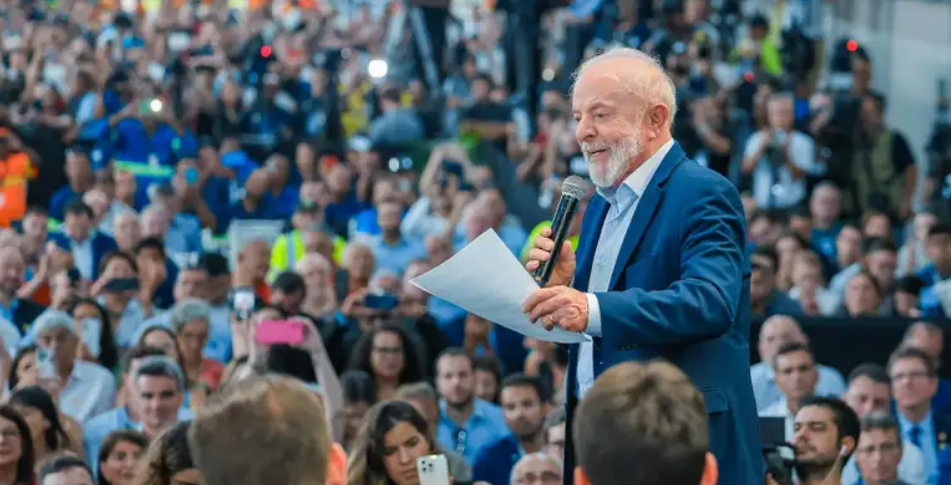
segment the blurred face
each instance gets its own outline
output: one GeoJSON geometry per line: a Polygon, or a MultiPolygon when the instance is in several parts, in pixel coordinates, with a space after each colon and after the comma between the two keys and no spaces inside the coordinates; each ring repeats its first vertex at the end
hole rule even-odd
{"type": "Polygon", "coordinates": [[[12,296],[24,284],[24,275],[26,267],[20,249],[13,247],[6,247],[0,250],[0,291],[12,296]]]}
{"type": "Polygon", "coordinates": [[[342,411],[345,427],[345,436],[350,440],[356,437],[363,422],[363,420],[371,404],[371,403],[356,401],[352,401],[346,403],[342,411]]]}
{"type": "Polygon", "coordinates": [[[114,175],[116,198],[126,203],[128,203],[134,199],[137,188],[135,177],[133,173],[128,171],[116,171],[114,175]]]}
{"type": "Polygon", "coordinates": [[[188,360],[201,359],[202,351],[208,340],[209,336],[209,324],[206,320],[200,319],[186,323],[183,327],[178,337],[183,353],[191,359],[188,360]]]}
{"type": "Polygon", "coordinates": [[[794,400],[798,401],[813,395],[818,376],[813,358],[807,351],[794,351],[776,357],[776,371],[775,376],[777,387],[781,390],[788,400],[794,400]]]}
{"type": "Polygon", "coordinates": [[[794,120],[793,111],[793,105],[791,100],[786,97],[778,97],[770,100],[767,106],[767,111],[768,121],[771,128],[785,130],[787,131],[792,129],[794,120]]]}
{"type": "Polygon", "coordinates": [[[562,423],[555,426],[550,427],[547,434],[545,452],[562,460],[564,459],[565,443],[566,436],[565,438],[566,424],[562,423]]]}
{"type": "Polygon", "coordinates": [[[529,455],[522,458],[516,465],[513,470],[513,485],[557,485],[562,483],[562,469],[552,460],[539,455],[529,455]]]}
{"type": "Polygon", "coordinates": [[[878,314],[880,302],[879,294],[874,284],[867,275],[859,274],[850,279],[846,286],[845,299],[845,305],[851,316],[874,315],[878,314]]]}
{"type": "Polygon", "coordinates": [[[868,219],[863,229],[866,237],[879,237],[887,239],[891,237],[891,223],[887,216],[881,215],[876,215],[868,219]]]}
{"type": "Polygon", "coordinates": [[[445,356],[437,362],[437,390],[449,405],[460,408],[467,406],[473,398],[473,369],[471,360],[465,356],[445,356]]]}
{"type": "Polygon", "coordinates": [[[155,237],[164,239],[168,231],[171,221],[170,215],[163,209],[161,210],[150,210],[145,212],[142,216],[142,232],[145,237],[155,237]]]}
{"type": "Polygon", "coordinates": [[[187,269],[179,272],[174,289],[174,297],[177,302],[188,298],[204,298],[209,278],[207,272],[201,269],[187,269]]]}
{"type": "Polygon", "coordinates": [[[792,280],[794,286],[804,290],[814,289],[821,285],[821,269],[816,265],[803,260],[797,260],[793,267],[792,280]]]}
{"type": "Polygon", "coordinates": [[[65,223],[68,234],[76,241],[85,241],[89,236],[91,228],[91,220],[87,214],[83,213],[67,213],[65,216],[65,223]]]}
{"type": "Polygon", "coordinates": [[[883,123],[882,114],[878,101],[871,97],[867,97],[862,100],[860,111],[860,115],[863,123],[872,126],[878,126],[883,123]]]}
{"type": "Polygon", "coordinates": [[[938,221],[935,214],[923,212],[914,216],[913,229],[916,240],[921,241],[926,241],[929,230],[936,225],[938,221]]]}
{"type": "Polygon", "coordinates": [[[408,401],[426,420],[432,426],[436,426],[439,418],[439,413],[438,402],[434,400],[432,401],[421,399],[414,399],[408,401]]]}
{"type": "Polygon", "coordinates": [[[368,279],[372,273],[375,265],[374,257],[370,248],[363,246],[353,247],[348,253],[346,260],[346,267],[352,277],[363,278],[368,279]]]}
{"type": "Polygon", "coordinates": [[[183,394],[176,386],[175,380],[167,377],[142,375],[135,381],[135,398],[138,409],[141,411],[143,424],[153,430],[163,430],[177,421],[177,413],[183,402],[183,394]]]}
{"type": "Polygon", "coordinates": [[[542,403],[540,397],[534,388],[530,386],[520,386],[516,385],[504,388],[501,393],[500,400],[506,424],[515,436],[521,440],[527,440],[532,439],[540,434],[547,411],[547,406],[542,403]]]}
{"type": "Polygon", "coordinates": [[[300,275],[304,278],[307,289],[307,294],[315,298],[319,298],[326,294],[330,284],[330,273],[331,269],[325,261],[319,261],[315,259],[307,259],[298,264],[297,269],[300,275]]]}
{"type": "Polygon", "coordinates": [[[904,344],[921,350],[936,359],[940,358],[943,352],[943,333],[939,331],[931,331],[925,328],[916,327],[914,331],[909,335],[904,344]]]}
{"type": "Polygon", "coordinates": [[[914,316],[911,314],[919,309],[920,299],[917,294],[909,293],[902,291],[896,291],[894,295],[895,308],[899,315],[906,318],[911,318],[914,316]]]}
{"type": "Polygon", "coordinates": [[[894,428],[890,429],[877,429],[861,432],[856,450],[856,459],[862,476],[867,483],[881,483],[898,479],[898,466],[902,456],[902,448],[898,430],[894,428]]]}
{"type": "Polygon", "coordinates": [[[23,219],[23,231],[24,239],[33,241],[37,244],[46,240],[48,231],[47,229],[48,219],[47,215],[31,212],[23,219]]]}
{"type": "Polygon", "coordinates": [[[258,281],[262,281],[266,278],[270,265],[270,249],[266,243],[261,241],[255,241],[247,244],[241,254],[241,263],[254,277],[258,281]]]}
{"type": "Polygon", "coordinates": [[[40,333],[37,339],[37,343],[40,347],[49,351],[55,355],[57,362],[60,367],[72,362],[75,358],[76,337],[70,330],[60,327],[44,331],[40,333]]]}
{"type": "Polygon", "coordinates": [[[795,449],[796,460],[802,465],[810,465],[816,467],[831,466],[837,458],[840,446],[837,437],[838,431],[834,422],[833,412],[823,407],[817,406],[805,406],[796,414],[794,428],[795,432],[793,442],[795,449]]]}
{"type": "Polygon", "coordinates": [[[51,424],[45,417],[41,411],[35,408],[19,405],[13,406],[23,417],[30,429],[30,434],[34,444],[41,442],[45,439],[43,434],[48,430],[51,424]]]}
{"type": "Polygon", "coordinates": [[[396,333],[390,332],[377,332],[373,339],[371,353],[371,364],[373,372],[380,378],[389,379],[397,379],[402,371],[404,366],[403,351],[404,353],[403,344],[400,338],[396,333]]]}
{"type": "Polygon", "coordinates": [[[43,481],[40,485],[93,485],[93,481],[88,471],[81,467],[73,467],[58,472],[46,475],[43,481]]]}
{"type": "Polygon", "coordinates": [[[475,397],[490,402],[495,402],[498,394],[498,389],[499,383],[494,374],[490,371],[478,369],[474,371],[475,397]]]}
{"type": "Polygon", "coordinates": [[[304,298],[304,292],[300,291],[287,293],[281,290],[271,291],[270,298],[270,303],[276,305],[281,308],[287,313],[293,315],[300,313],[301,308],[304,298]]]}
{"type": "Polygon", "coordinates": [[[124,213],[115,219],[114,226],[114,233],[117,244],[122,249],[128,251],[132,250],[142,238],[141,226],[140,222],[133,213],[124,213]]]}
{"type": "Polygon", "coordinates": [[[926,252],[929,260],[934,263],[938,270],[942,272],[948,272],[951,268],[951,235],[945,234],[935,234],[927,237],[926,244],[926,252]]]}
{"type": "Polygon", "coordinates": [[[106,458],[106,460],[100,463],[100,473],[113,485],[131,485],[135,478],[135,473],[136,467],[142,456],[144,450],[135,443],[124,441],[120,441],[113,449],[106,458]]]}
{"type": "Polygon", "coordinates": [[[414,427],[410,423],[400,422],[393,427],[384,437],[383,463],[387,474],[395,485],[419,485],[419,479],[416,464],[417,458],[428,455],[432,448],[424,436],[414,427]]]}
{"type": "Polygon", "coordinates": [[[18,363],[16,370],[18,381],[17,388],[20,388],[37,385],[38,383],[38,369],[36,363],[36,352],[31,352],[24,355],[18,363]]]}
{"type": "Polygon", "coordinates": [[[160,330],[154,330],[147,333],[142,339],[142,344],[160,349],[170,358],[177,361],[179,358],[175,340],[167,332],[160,330]]]}
{"type": "Polygon", "coordinates": [[[22,441],[23,437],[14,422],[0,416],[0,466],[11,468],[15,467],[22,454],[22,441]]]}
{"type": "Polygon", "coordinates": [[[764,301],[771,293],[775,288],[775,279],[776,269],[773,265],[772,261],[767,258],[754,255],[750,258],[755,265],[752,271],[750,284],[751,294],[751,299],[755,301],[764,301]]]}
{"type": "Polygon", "coordinates": [[[896,361],[889,370],[892,381],[892,393],[898,409],[904,409],[923,406],[928,404],[937,390],[937,380],[935,376],[930,374],[924,362],[916,358],[904,358],[896,361]]]}
{"type": "Polygon", "coordinates": [[[866,376],[859,376],[850,383],[844,399],[860,418],[865,416],[874,412],[888,412],[891,398],[891,390],[888,384],[876,382],[866,376]]]}
{"type": "Polygon", "coordinates": [[[760,245],[767,246],[775,244],[780,235],[782,228],[779,224],[775,224],[765,217],[759,217],[750,222],[748,231],[750,239],[760,245]]]}
{"type": "Polygon", "coordinates": [[[67,154],[65,171],[70,183],[77,188],[84,188],[88,182],[92,180],[90,162],[87,156],[84,154],[70,152],[67,154]]]}
{"type": "Polygon", "coordinates": [[[859,256],[859,247],[862,236],[860,232],[854,227],[845,225],[842,229],[836,239],[836,256],[840,267],[845,267],[857,261],[859,256]]]}
{"type": "Polygon", "coordinates": [[[894,287],[897,267],[897,253],[890,251],[876,251],[866,256],[866,264],[870,273],[874,276],[880,287],[887,291],[894,287]]]}
{"type": "Polygon", "coordinates": [[[378,222],[382,230],[388,232],[394,232],[398,233],[402,216],[402,209],[399,204],[391,203],[384,203],[379,206],[378,211],[378,222]]]}

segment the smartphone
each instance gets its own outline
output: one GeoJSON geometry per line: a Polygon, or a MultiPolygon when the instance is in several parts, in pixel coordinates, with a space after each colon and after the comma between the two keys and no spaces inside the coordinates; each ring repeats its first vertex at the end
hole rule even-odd
{"type": "Polygon", "coordinates": [[[120,278],[111,280],[105,285],[104,290],[109,292],[113,292],[136,291],[140,289],[138,278],[120,278]]]}
{"type": "Polygon", "coordinates": [[[232,303],[234,311],[240,315],[243,314],[249,314],[253,311],[255,304],[255,295],[252,289],[248,288],[240,288],[234,290],[232,297],[232,303]]]}
{"type": "Polygon", "coordinates": [[[54,353],[44,348],[40,347],[37,351],[36,360],[36,364],[38,371],[38,377],[41,379],[58,379],[58,373],[56,369],[55,357],[54,353]]]}
{"type": "Polygon", "coordinates": [[[369,309],[388,311],[392,310],[399,306],[399,300],[395,295],[389,294],[369,294],[365,297],[364,306],[369,309]]]}
{"type": "Polygon", "coordinates": [[[82,341],[93,356],[97,358],[99,357],[101,350],[100,344],[102,329],[102,321],[96,318],[84,318],[81,323],[82,325],[82,341]]]}
{"type": "Polygon", "coordinates": [[[444,454],[422,456],[417,459],[417,466],[419,481],[419,485],[446,485],[450,483],[450,478],[448,462],[444,454]]]}
{"type": "Polygon", "coordinates": [[[443,168],[447,173],[462,177],[463,172],[463,168],[461,163],[453,160],[443,160],[442,165],[443,168]]]}
{"type": "Polygon", "coordinates": [[[140,114],[145,115],[153,115],[161,112],[163,108],[163,102],[158,98],[150,98],[145,100],[141,103],[139,108],[140,114]]]}
{"type": "Polygon", "coordinates": [[[199,178],[199,170],[194,167],[189,167],[184,169],[183,174],[185,182],[190,185],[193,185],[197,183],[199,178]]]}
{"type": "Polygon", "coordinates": [[[191,42],[191,35],[186,32],[174,32],[169,34],[167,38],[168,49],[173,52],[182,52],[190,46],[191,42]]]}
{"type": "Polygon", "coordinates": [[[266,321],[259,324],[255,333],[256,341],[263,344],[281,344],[298,345],[304,341],[304,326],[303,322],[295,321],[266,321]]]}

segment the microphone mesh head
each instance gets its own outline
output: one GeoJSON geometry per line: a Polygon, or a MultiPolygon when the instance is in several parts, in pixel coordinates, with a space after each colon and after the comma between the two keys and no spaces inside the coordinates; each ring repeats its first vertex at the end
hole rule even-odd
{"type": "Polygon", "coordinates": [[[569,196],[581,200],[585,197],[589,189],[589,184],[581,176],[573,175],[565,179],[562,185],[562,196],[569,196]]]}

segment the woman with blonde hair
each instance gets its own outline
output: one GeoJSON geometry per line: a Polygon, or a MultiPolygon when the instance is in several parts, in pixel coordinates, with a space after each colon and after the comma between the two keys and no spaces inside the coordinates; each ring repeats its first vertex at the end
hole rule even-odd
{"type": "Polygon", "coordinates": [[[190,424],[190,420],[178,423],[166,431],[154,442],[150,446],[140,469],[136,476],[135,485],[203,485],[204,481],[199,471],[194,464],[190,450],[187,437],[190,424]]]}

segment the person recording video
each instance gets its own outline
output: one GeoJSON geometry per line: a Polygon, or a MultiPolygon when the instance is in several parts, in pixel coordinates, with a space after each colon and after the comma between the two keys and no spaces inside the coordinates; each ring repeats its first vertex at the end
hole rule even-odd
{"type": "Polygon", "coordinates": [[[844,465],[856,449],[860,433],[859,419],[853,410],[841,399],[830,397],[814,397],[804,401],[795,418],[795,434],[792,441],[795,451],[795,465],[796,481],[783,470],[767,469],[767,485],[842,485],[840,476],[844,465]]]}

